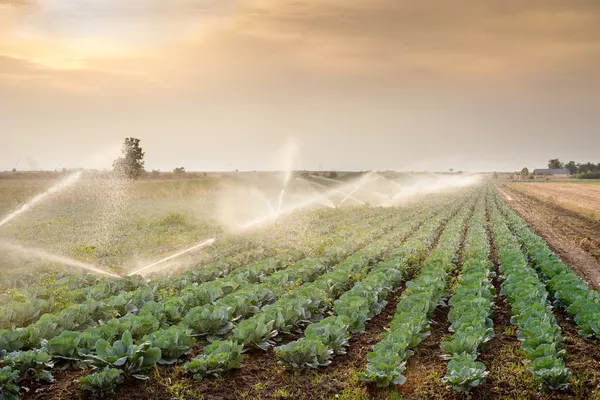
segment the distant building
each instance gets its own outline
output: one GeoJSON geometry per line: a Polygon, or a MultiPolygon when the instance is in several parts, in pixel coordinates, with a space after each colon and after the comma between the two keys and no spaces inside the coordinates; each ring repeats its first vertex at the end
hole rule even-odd
{"type": "Polygon", "coordinates": [[[571,172],[567,169],[535,169],[533,172],[534,175],[539,176],[569,176],[571,172]]]}

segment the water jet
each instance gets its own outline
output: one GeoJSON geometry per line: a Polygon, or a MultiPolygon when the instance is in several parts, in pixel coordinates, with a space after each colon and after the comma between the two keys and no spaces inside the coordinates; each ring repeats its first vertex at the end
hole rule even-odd
{"type": "Polygon", "coordinates": [[[211,245],[216,241],[216,238],[211,238],[191,247],[172,255],[164,258],[158,261],[144,267],[138,269],[126,275],[128,276],[135,275],[147,270],[158,265],[195,250],[211,245]]]}
{"type": "Polygon", "coordinates": [[[58,192],[72,185],[78,181],[81,177],[83,173],[82,171],[78,171],[68,176],[57,184],[47,190],[43,193],[36,196],[17,210],[6,217],[0,222],[0,227],[6,224],[29,209],[49,196],[58,192]]]}
{"type": "Polygon", "coordinates": [[[5,241],[0,241],[0,247],[17,254],[24,258],[33,258],[40,259],[61,264],[66,266],[80,268],[96,274],[104,275],[116,278],[122,278],[121,276],[104,270],[97,266],[92,264],[80,261],[64,256],[53,254],[40,249],[22,246],[21,245],[5,241]]]}

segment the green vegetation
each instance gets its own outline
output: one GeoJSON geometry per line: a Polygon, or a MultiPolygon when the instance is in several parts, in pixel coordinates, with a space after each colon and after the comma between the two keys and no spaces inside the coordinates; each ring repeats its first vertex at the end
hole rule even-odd
{"type": "Polygon", "coordinates": [[[590,162],[582,163],[577,163],[574,161],[570,161],[566,164],[562,162],[558,159],[551,159],[548,163],[548,168],[553,169],[568,169],[570,174],[578,178],[583,179],[600,179],[600,163],[596,164],[590,162]]]}
{"type": "MultiPolygon", "coordinates": [[[[308,387],[327,388],[323,393],[311,393],[312,398],[380,399],[413,398],[441,398],[452,395],[479,398],[489,390],[504,393],[497,385],[499,375],[517,398],[538,392],[542,399],[560,389],[564,395],[586,393],[595,378],[569,365],[562,332],[551,305],[562,308],[576,323],[581,337],[600,340],[600,294],[589,289],[506,204],[491,185],[449,194],[429,196],[419,203],[397,208],[361,207],[304,213],[275,226],[244,235],[224,235],[211,249],[172,274],[116,279],[43,270],[23,273],[5,273],[0,280],[0,398],[15,399],[27,393],[20,388],[70,378],[69,395],[75,398],[84,390],[99,396],[114,393],[137,379],[149,381],[134,386],[157,398],[203,398],[203,389],[240,383],[239,398],[302,398],[308,387]],[[494,332],[495,279],[499,280],[503,296],[512,316],[494,332]],[[495,348],[492,359],[487,353],[498,336],[513,336],[513,342],[495,348]],[[423,347],[438,363],[421,371],[423,347]],[[494,275],[493,252],[498,256],[500,276],[494,275]],[[448,323],[442,327],[432,321],[433,316],[448,323]],[[278,381],[255,379],[255,374],[278,381]],[[399,299],[395,309],[387,302],[399,299]]],[[[202,224],[190,213],[166,206],[163,212],[136,221],[135,231],[182,238],[202,224]]],[[[88,244],[75,245],[80,259],[96,260],[104,249],[88,244]]],[[[138,181],[135,185],[143,198],[163,183],[138,181]]],[[[209,183],[178,184],[181,190],[205,190],[209,183]]]]}
{"type": "Polygon", "coordinates": [[[493,323],[491,317],[495,292],[491,282],[493,265],[490,260],[490,247],[486,231],[485,206],[483,196],[476,205],[474,214],[469,222],[463,252],[461,273],[458,278],[458,283],[449,302],[451,308],[448,318],[451,323],[450,330],[453,334],[442,343],[442,349],[448,356],[450,360],[447,371],[443,381],[450,384],[457,392],[468,392],[471,388],[481,385],[488,373],[484,364],[476,361],[479,354],[479,348],[494,337],[493,323]]]}
{"type": "Polygon", "coordinates": [[[564,359],[567,353],[562,347],[563,338],[561,331],[547,303],[548,293],[533,268],[530,267],[517,239],[509,230],[502,216],[496,207],[491,208],[491,224],[500,262],[500,271],[502,275],[502,291],[510,305],[512,314],[511,323],[518,326],[518,338],[522,342],[521,347],[531,362],[530,369],[537,378],[548,388],[552,390],[563,390],[567,388],[571,372],[566,368],[564,359]]]}
{"type": "Polygon", "coordinates": [[[107,367],[102,370],[91,374],[80,379],[80,382],[84,390],[97,394],[105,394],[113,392],[117,387],[119,385],[123,383],[123,370],[107,367]]]}
{"type": "Polygon", "coordinates": [[[578,277],[549,249],[547,244],[529,228],[523,220],[496,197],[498,207],[502,210],[511,228],[519,238],[537,271],[543,279],[552,297],[556,300],[556,304],[567,312],[570,317],[574,319],[579,328],[579,333],[582,337],[600,339],[600,293],[589,289],[587,283],[578,277]]]}
{"type": "Polygon", "coordinates": [[[406,289],[403,293],[388,331],[384,335],[384,339],[375,345],[372,352],[368,354],[368,362],[366,370],[360,376],[363,380],[375,383],[379,386],[385,386],[402,384],[406,382],[404,374],[407,360],[414,354],[412,349],[416,348],[423,340],[429,336],[430,326],[428,318],[445,295],[447,291],[447,278],[456,266],[456,255],[459,249],[464,230],[464,224],[468,221],[471,208],[470,204],[461,209],[458,215],[447,224],[436,248],[425,261],[418,276],[406,285],[406,289]]]}

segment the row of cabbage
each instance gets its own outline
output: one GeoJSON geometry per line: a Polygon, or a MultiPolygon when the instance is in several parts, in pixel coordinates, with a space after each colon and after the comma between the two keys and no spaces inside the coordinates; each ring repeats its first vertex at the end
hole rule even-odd
{"type": "Polygon", "coordinates": [[[594,338],[600,340],[600,293],[589,289],[588,283],[581,279],[566,266],[560,259],[548,246],[544,240],[533,232],[527,225],[524,220],[520,217],[501,200],[500,195],[496,194],[495,199],[513,231],[520,239],[528,255],[542,279],[551,295],[555,300],[555,305],[565,310],[578,326],[580,336],[587,338],[594,338]]]}
{"type": "MultiPolygon", "coordinates": [[[[24,329],[16,329],[0,330],[0,350],[16,350],[22,347],[31,348],[38,347],[42,339],[51,339],[62,331],[87,330],[90,335],[89,342],[102,338],[109,340],[127,330],[134,332],[152,330],[159,322],[151,316],[160,312],[170,324],[178,323],[190,308],[208,303],[246,284],[259,282],[263,277],[286,267],[303,256],[304,251],[294,251],[282,254],[277,259],[271,258],[255,264],[230,270],[228,275],[217,278],[212,267],[201,277],[211,279],[199,285],[195,282],[189,282],[187,287],[178,293],[165,299],[154,286],[146,285],[141,277],[131,277],[118,281],[112,281],[116,287],[130,289],[137,286],[137,289],[121,293],[102,301],[91,299],[69,307],[55,314],[45,314],[35,323],[24,329]],[[94,330],[90,329],[98,325],[99,320],[102,326],[94,330]],[[113,330],[114,326],[120,326],[121,329],[113,330]],[[4,345],[5,341],[13,344],[4,345]],[[111,329],[115,334],[110,334],[111,329]]],[[[347,232],[339,232],[328,237],[325,242],[338,249],[337,243],[347,240],[347,232]]],[[[367,227],[372,220],[367,218],[362,223],[367,227]]]]}
{"type": "Polygon", "coordinates": [[[471,197],[465,206],[461,208],[456,217],[450,220],[441,236],[437,247],[424,262],[420,273],[416,278],[408,282],[399,302],[393,319],[383,339],[373,347],[373,351],[368,354],[368,362],[366,370],[359,375],[362,380],[375,383],[379,386],[387,386],[393,384],[402,384],[407,380],[403,375],[407,361],[413,354],[412,350],[420,344],[430,333],[430,323],[428,318],[447,293],[447,276],[455,269],[457,261],[457,253],[460,247],[465,229],[465,225],[471,214],[475,199],[471,197]]]}
{"type": "Polygon", "coordinates": [[[404,279],[415,271],[431,249],[438,234],[458,206],[445,206],[444,211],[427,221],[407,240],[373,268],[367,276],[342,295],[334,304],[333,310],[335,314],[318,322],[309,325],[305,331],[304,337],[296,341],[275,348],[275,353],[280,363],[292,368],[315,368],[328,365],[335,355],[345,354],[350,336],[364,331],[366,322],[374,316],[379,314],[385,305],[390,294],[399,289],[404,279]]]}
{"type": "MultiPolygon", "coordinates": [[[[41,340],[42,348],[29,351],[15,351],[4,356],[3,365],[8,369],[6,376],[19,372],[22,379],[32,378],[41,380],[52,378],[47,369],[58,363],[61,367],[84,367],[89,364],[108,368],[86,378],[86,384],[90,389],[97,388],[101,389],[106,385],[113,386],[125,377],[133,377],[144,378],[138,372],[157,362],[164,364],[173,363],[188,352],[193,341],[190,337],[191,330],[183,327],[195,320],[191,318],[182,321],[184,313],[171,311],[166,303],[147,301],[136,316],[132,313],[118,319],[108,320],[106,324],[97,328],[90,328],[83,332],[62,332],[59,336],[47,341],[41,340]],[[172,326],[167,328],[169,322],[181,321],[183,326],[172,326]],[[121,339],[110,345],[110,342],[122,332],[121,339]],[[141,343],[137,344],[132,341],[136,338],[142,338],[141,343]],[[114,372],[115,368],[123,373],[114,372]],[[28,377],[35,371],[39,372],[28,377]]],[[[341,250],[339,254],[330,254],[329,259],[306,260],[284,270],[273,273],[277,267],[277,260],[269,260],[244,269],[247,273],[235,284],[224,278],[194,288],[194,292],[201,291],[204,296],[189,296],[184,299],[197,306],[199,301],[209,303],[219,297],[237,289],[254,278],[267,280],[273,290],[287,290],[286,285],[295,285],[304,281],[310,281],[329,269],[327,264],[346,256],[352,249],[357,249],[372,237],[382,234],[381,226],[375,223],[376,227],[362,232],[361,239],[357,241],[350,240],[354,231],[362,227],[356,224],[346,231],[337,232],[336,237],[346,242],[347,247],[335,247],[341,250]],[[217,288],[213,285],[218,282],[222,285],[217,288]]],[[[256,304],[248,307],[242,302],[234,302],[239,312],[250,312],[258,308],[256,304]]],[[[21,346],[20,337],[4,342],[5,347],[10,349],[21,346]]],[[[390,227],[407,217],[405,213],[400,213],[396,219],[386,222],[390,227]]],[[[363,226],[369,226],[372,221],[366,220],[363,226]]],[[[206,328],[194,326],[198,331],[206,328]]],[[[214,322],[221,322],[213,319],[208,320],[214,322]]],[[[263,301],[270,301],[268,296],[263,301]]]]}
{"type": "MultiPolygon", "coordinates": [[[[272,268],[244,269],[247,273],[222,278],[194,287],[186,288],[178,294],[158,302],[147,302],[136,315],[128,315],[109,322],[121,327],[114,332],[116,336],[125,329],[129,329],[130,321],[155,319],[163,325],[178,324],[183,327],[191,329],[193,334],[200,336],[206,335],[210,337],[226,333],[231,327],[233,322],[242,317],[251,314],[262,305],[267,304],[280,296],[292,286],[312,281],[330,269],[342,259],[353,253],[370,241],[372,237],[378,237],[407,214],[401,213],[394,219],[382,221],[379,218],[375,221],[368,219],[336,232],[328,237],[324,242],[328,247],[324,256],[303,260],[283,269],[272,268]]],[[[104,339],[112,339],[105,332],[101,332],[104,339]]],[[[142,333],[133,334],[135,338],[140,338],[142,333]]],[[[282,260],[272,260],[278,263],[282,260]]]]}
{"type": "MultiPolygon", "coordinates": [[[[3,296],[7,299],[0,309],[0,329],[7,329],[11,327],[23,327],[36,322],[43,314],[56,314],[75,305],[90,300],[101,301],[108,304],[120,301],[122,297],[135,296],[132,292],[145,287],[157,287],[162,290],[164,280],[148,284],[141,276],[133,276],[120,279],[102,278],[92,275],[69,276],[56,280],[49,274],[46,278],[41,278],[45,284],[20,290],[10,288],[3,296]]],[[[211,280],[224,275],[242,265],[241,260],[258,260],[265,257],[261,254],[254,252],[243,254],[197,271],[190,271],[178,278],[169,280],[170,286],[181,286],[186,283],[199,283],[211,280]]]]}
{"type": "Polygon", "coordinates": [[[494,195],[491,190],[488,195],[490,207],[490,219],[493,238],[500,264],[501,284],[502,292],[511,308],[511,323],[518,327],[518,338],[521,342],[521,347],[530,363],[530,370],[536,378],[540,380],[546,388],[553,390],[567,389],[571,372],[566,368],[564,360],[566,352],[562,347],[563,337],[548,301],[548,292],[533,268],[528,265],[528,261],[521,248],[518,238],[511,233],[503,216],[500,212],[494,200],[494,195]]]}
{"type": "MultiPolygon", "coordinates": [[[[366,211],[352,215],[339,216],[326,215],[321,218],[310,234],[303,234],[304,240],[300,243],[278,243],[278,246],[257,245],[258,240],[233,241],[236,245],[233,252],[231,246],[226,246],[225,257],[213,257],[217,260],[211,265],[200,265],[181,274],[155,279],[146,284],[145,280],[138,276],[121,279],[104,278],[93,275],[65,275],[64,273],[26,274],[35,276],[36,282],[23,283],[22,287],[7,289],[0,297],[0,329],[7,329],[13,327],[23,327],[35,322],[42,315],[56,313],[74,304],[79,304],[91,299],[108,303],[121,301],[117,297],[121,295],[127,297],[127,293],[145,287],[157,287],[162,296],[173,294],[191,284],[206,282],[228,274],[236,268],[256,262],[262,259],[279,255],[282,250],[295,255],[294,260],[299,260],[308,254],[319,250],[322,236],[344,223],[353,223],[357,217],[364,218],[378,217],[377,213],[366,211]],[[249,248],[250,243],[256,245],[249,248]]],[[[232,241],[224,238],[218,243],[232,241]]],[[[286,231],[280,236],[287,239],[286,231]]]]}
{"type": "Polygon", "coordinates": [[[494,276],[493,265],[490,259],[490,250],[485,209],[485,198],[483,195],[477,202],[473,216],[468,223],[467,232],[462,252],[462,258],[461,271],[449,302],[450,310],[447,318],[451,324],[449,329],[452,334],[444,340],[441,346],[449,361],[447,371],[443,381],[451,385],[458,392],[468,392],[471,388],[481,385],[488,374],[484,364],[477,361],[481,346],[493,338],[494,334],[492,316],[495,292],[491,280],[494,276]]]}
{"type": "MultiPolygon", "coordinates": [[[[420,215],[407,219],[388,235],[374,242],[347,260],[341,263],[333,270],[311,283],[300,286],[293,290],[271,305],[263,308],[260,313],[239,323],[232,333],[230,340],[215,341],[205,352],[186,364],[184,368],[199,379],[209,375],[218,375],[224,371],[240,366],[242,348],[252,347],[267,350],[285,335],[302,332],[303,327],[311,321],[321,320],[331,308],[334,300],[348,291],[354,282],[358,282],[354,287],[360,284],[372,265],[414,232],[422,223],[439,211],[422,212],[420,215]]],[[[309,364],[322,364],[329,360],[329,351],[318,344],[310,344],[304,353],[305,362],[309,364]]],[[[344,334],[338,340],[345,342],[344,334]]]]}

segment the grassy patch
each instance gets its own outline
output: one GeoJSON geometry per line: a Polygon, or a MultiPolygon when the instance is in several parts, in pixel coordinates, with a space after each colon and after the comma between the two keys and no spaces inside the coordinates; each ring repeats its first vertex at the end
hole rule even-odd
{"type": "Polygon", "coordinates": [[[509,394],[512,398],[521,399],[530,398],[532,394],[537,393],[540,385],[528,370],[527,363],[520,350],[516,346],[506,346],[502,348],[489,366],[490,375],[487,380],[493,385],[493,390],[501,395],[509,394]]]}

